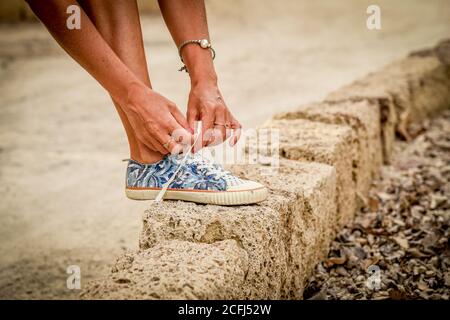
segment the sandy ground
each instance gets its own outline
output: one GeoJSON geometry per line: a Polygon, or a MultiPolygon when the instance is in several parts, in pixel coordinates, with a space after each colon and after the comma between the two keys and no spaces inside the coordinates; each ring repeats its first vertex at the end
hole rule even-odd
{"type": "MultiPolygon", "coordinates": [[[[120,159],[128,157],[126,139],[118,117],[107,95],[92,78],[58,48],[43,27],[37,24],[0,26],[0,298],[76,298],[79,291],[66,289],[66,267],[75,263],[81,267],[82,284],[106,271],[115,257],[125,249],[136,249],[141,213],[149,203],[126,200],[123,190],[125,164],[120,159]]],[[[212,39],[218,54],[216,64],[224,97],[240,121],[247,127],[258,125],[274,113],[291,108],[299,104],[321,99],[326,93],[416,49],[433,45],[450,34],[450,1],[377,1],[382,11],[382,31],[369,31],[366,27],[366,8],[372,2],[361,0],[329,1],[269,1],[228,1],[210,0],[207,5],[212,39]]],[[[154,88],[174,101],[184,110],[189,88],[187,74],[176,72],[180,65],[175,48],[159,15],[143,17],[143,28],[151,75],[154,88]]]]}

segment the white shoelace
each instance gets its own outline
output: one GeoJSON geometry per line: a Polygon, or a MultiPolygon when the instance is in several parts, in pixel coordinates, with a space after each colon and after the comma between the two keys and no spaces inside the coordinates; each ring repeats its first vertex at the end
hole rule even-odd
{"type": "Polygon", "coordinates": [[[197,136],[193,144],[179,162],[177,167],[174,173],[169,180],[165,183],[155,199],[154,202],[161,202],[169,186],[173,181],[181,168],[187,165],[195,164],[199,170],[204,170],[208,175],[212,175],[217,180],[230,174],[229,172],[224,170],[220,167],[209,162],[203,158],[200,154],[196,154],[192,155],[192,146],[196,143],[198,136],[197,136]]]}
{"type": "Polygon", "coordinates": [[[189,147],[186,153],[178,165],[178,166],[175,171],[171,178],[163,185],[163,187],[155,199],[154,202],[161,202],[163,198],[163,197],[167,190],[169,186],[173,181],[181,168],[186,164],[188,160],[190,155],[191,155],[193,146],[195,146],[200,135],[201,135],[201,131],[197,131],[193,144],[189,147]]]}
{"type": "Polygon", "coordinates": [[[204,171],[205,171],[207,175],[211,175],[213,176],[215,180],[217,180],[225,176],[229,173],[219,166],[212,163],[211,163],[205,159],[201,155],[197,153],[190,157],[186,160],[186,165],[195,164],[199,170],[204,171]]]}
{"type": "Polygon", "coordinates": [[[154,202],[161,202],[169,186],[173,181],[177,175],[180,169],[186,165],[190,164],[195,163],[200,170],[205,170],[209,174],[214,175],[215,179],[219,179],[229,174],[229,172],[225,171],[221,168],[213,164],[208,162],[207,160],[203,159],[201,155],[197,154],[192,155],[192,149],[197,143],[198,139],[201,135],[201,122],[198,122],[197,125],[195,138],[193,143],[188,149],[185,154],[180,156],[181,160],[178,165],[174,173],[169,180],[165,183],[155,199],[154,202]]]}

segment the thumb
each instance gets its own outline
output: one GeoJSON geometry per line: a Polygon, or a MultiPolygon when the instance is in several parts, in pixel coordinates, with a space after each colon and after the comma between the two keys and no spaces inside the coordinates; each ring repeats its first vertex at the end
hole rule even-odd
{"type": "Polygon", "coordinates": [[[194,110],[189,110],[188,108],[187,117],[187,121],[192,133],[194,133],[195,127],[195,121],[198,120],[197,117],[197,112],[194,110]]]}
{"type": "Polygon", "coordinates": [[[176,108],[175,109],[171,111],[172,116],[173,116],[178,123],[185,129],[188,131],[189,131],[189,125],[187,121],[183,115],[179,110],[180,109],[176,108]]]}

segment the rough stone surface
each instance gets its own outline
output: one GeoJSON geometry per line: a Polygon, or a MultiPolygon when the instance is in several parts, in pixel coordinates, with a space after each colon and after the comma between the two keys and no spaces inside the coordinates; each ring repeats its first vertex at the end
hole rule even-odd
{"type": "Polygon", "coordinates": [[[150,248],[159,242],[168,239],[177,239],[205,243],[211,243],[233,238],[248,254],[249,260],[243,293],[246,298],[300,298],[307,275],[311,273],[311,267],[325,255],[332,235],[331,226],[335,221],[336,210],[335,201],[335,172],[332,167],[317,163],[305,163],[283,160],[277,174],[273,176],[264,176],[259,174],[259,170],[264,168],[258,165],[233,166],[232,171],[268,185],[270,194],[268,200],[256,205],[228,207],[208,205],[197,205],[192,203],[169,201],[164,202],[147,210],[144,216],[144,226],[142,231],[140,244],[142,249],[150,248]]]}
{"type": "Polygon", "coordinates": [[[350,221],[354,214],[356,209],[356,177],[353,176],[353,164],[357,159],[354,158],[357,153],[358,147],[356,139],[351,128],[346,125],[336,125],[310,121],[306,120],[270,120],[263,127],[263,129],[271,128],[279,129],[279,152],[282,157],[293,160],[321,162],[332,166],[336,168],[337,182],[337,222],[334,228],[338,229],[350,221]]]}
{"type": "MultiPolygon", "coordinates": [[[[434,49],[417,52],[330,94],[324,102],[303,106],[292,112],[277,115],[260,129],[279,128],[279,153],[282,157],[278,170],[272,170],[273,175],[265,175],[268,171],[265,165],[234,165],[229,168],[238,175],[265,184],[269,189],[269,198],[264,202],[249,206],[227,207],[170,201],[154,204],[144,213],[139,252],[127,254],[120,258],[108,278],[89,284],[83,294],[84,298],[217,299],[284,299],[302,298],[306,280],[316,264],[325,257],[335,232],[352,219],[357,207],[357,194],[366,195],[371,179],[377,176],[383,154],[384,162],[389,162],[396,131],[407,140],[414,138],[414,124],[450,105],[450,71],[448,63],[448,40],[434,49]]],[[[340,264],[340,259],[329,259],[329,263],[340,264]]],[[[262,151],[259,145],[255,149],[262,151]]]]}
{"type": "Polygon", "coordinates": [[[440,61],[442,63],[445,65],[449,66],[450,64],[450,39],[446,39],[437,44],[436,47],[432,50],[433,52],[440,61]]]}
{"type": "Polygon", "coordinates": [[[339,102],[350,101],[355,102],[365,100],[378,104],[380,111],[380,123],[382,132],[381,134],[383,150],[383,158],[385,163],[389,163],[393,147],[395,136],[395,129],[398,122],[397,114],[394,103],[394,99],[391,94],[387,92],[385,88],[377,86],[370,86],[367,84],[357,81],[349,85],[345,86],[338,90],[329,94],[326,98],[326,102],[339,102]]]}
{"type": "Polygon", "coordinates": [[[242,299],[242,287],[248,267],[248,260],[247,253],[233,240],[226,240],[208,244],[203,244],[184,241],[162,241],[150,249],[137,252],[127,253],[118,259],[109,276],[103,280],[91,282],[80,296],[85,299],[242,299]]]}
{"type": "Polygon", "coordinates": [[[450,66],[443,64],[435,54],[421,54],[417,53],[399,61],[393,62],[380,70],[369,75],[329,94],[325,100],[330,101],[338,101],[367,99],[376,101],[380,106],[382,115],[383,135],[386,156],[388,158],[392,149],[393,136],[392,125],[395,125],[396,131],[406,139],[410,141],[412,133],[410,127],[411,123],[419,123],[424,119],[437,112],[444,109],[450,105],[450,66]]]}
{"type": "MultiPolygon", "coordinates": [[[[200,205],[178,201],[166,201],[153,206],[145,213],[143,220],[143,229],[141,234],[140,243],[142,249],[149,249],[161,241],[169,239],[176,239],[204,243],[213,243],[227,239],[234,239],[249,254],[249,267],[246,277],[246,284],[242,290],[245,297],[254,298],[258,297],[275,299],[279,297],[281,282],[286,273],[286,255],[283,242],[283,225],[280,219],[280,213],[265,205],[252,206],[224,207],[209,205],[200,205]]],[[[284,204],[288,201],[285,197],[280,196],[272,201],[279,201],[284,204]]]]}
{"type": "Polygon", "coordinates": [[[235,165],[230,167],[231,171],[240,177],[257,181],[267,186],[270,191],[270,196],[281,193],[289,199],[289,203],[273,202],[269,201],[267,205],[283,214],[279,217],[284,220],[284,240],[287,262],[287,272],[281,290],[281,298],[294,299],[301,299],[305,282],[316,261],[321,261],[328,250],[330,242],[334,235],[334,227],[336,219],[336,205],[335,200],[336,184],[335,171],[332,167],[317,163],[305,163],[281,159],[279,171],[270,176],[261,174],[263,167],[256,165],[235,165]]]}
{"type": "Polygon", "coordinates": [[[378,177],[380,167],[382,163],[381,129],[380,126],[380,111],[377,104],[369,101],[361,101],[357,102],[347,101],[339,103],[315,103],[304,105],[290,112],[280,113],[274,116],[274,119],[304,119],[334,124],[345,124],[351,126],[356,136],[358,144],[358,149],[354,156],[353,173],[356,177],[357,190],[359,195],[366,196],[370,187],[372,179],[378,177]]]}

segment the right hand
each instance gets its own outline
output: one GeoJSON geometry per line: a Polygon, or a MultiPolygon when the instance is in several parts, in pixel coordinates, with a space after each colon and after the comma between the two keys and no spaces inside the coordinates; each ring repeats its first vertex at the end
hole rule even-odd
{"type": "Polygon", "coordinates": [[[193,138],[188,123],[183,115],[175,104],[151,89],[143,85],[133,85],[129,91],[126,106],[124,110],[134,130],[138,140],[152,150],[156,151],[164,155],[169,153],[176,154],[181,152],[186,145],[191,145],[193,138]]]}

